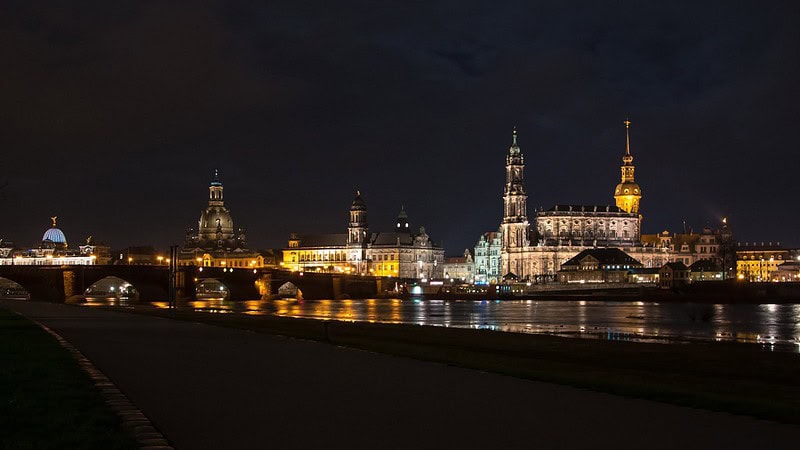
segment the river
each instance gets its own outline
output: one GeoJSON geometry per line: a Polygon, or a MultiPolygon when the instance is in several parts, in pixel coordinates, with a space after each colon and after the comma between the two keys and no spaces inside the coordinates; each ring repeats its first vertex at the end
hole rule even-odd
{"type": "MultiPolygon", "coordinates": [[[[759,345],[767,351],[787,351],[800,353],[800,304],[719,304],[657,303],[622,301],[546,301],[526,300],[460,301],[379,299],[361,300],[301,300],[287,299],[231,302],[218,299],[189,301],[179,307],[211,313],[237,313],[318,319],[441,326],[553,335],[571,337],[663,343],[686,343],[702,341],[727,341],[759,345]]],[[[166,302],[154,302],[155,306],[166,307],[166,302]]]]}

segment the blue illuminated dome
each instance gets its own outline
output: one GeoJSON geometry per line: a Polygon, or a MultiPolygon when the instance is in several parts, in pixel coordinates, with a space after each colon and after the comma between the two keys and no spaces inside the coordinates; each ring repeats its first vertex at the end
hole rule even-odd
{"type": "Polygon", "coordinates": [[[61,244],[67,244],[66,238],[63,232],[58,228],[53,227],[47,230],[44,234],[42,240],[45,241],[50,241],[54,243],[61,244]]]}
{"type": "Polygon", "coordinates": [[[62,245],[66,247],[67,243],[66,238],[63,232],[56,226],[56,222],[57,216],[51,217],[52,224],[51,228],[46,231],[43,236],[42,241],[45,242],[50,242],[54,244],[62,245]]]}

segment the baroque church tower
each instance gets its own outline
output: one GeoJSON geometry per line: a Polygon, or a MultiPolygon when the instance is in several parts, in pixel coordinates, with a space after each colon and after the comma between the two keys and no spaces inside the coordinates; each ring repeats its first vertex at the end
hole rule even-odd
{"type": "Polygon", "coordinates": [[[350,210],[350,218],[348,226],[348,230],[347,245],[355,247],[364,246],[366,245],[368,228],[367,219],[367,210],[365,202],[362,199],[358,190],[357,195],[352,203],[350,210]]]}
{"type": "Polygon", "coordinates": [[[639,213],[640,203],[642,195],[641,189],[634,179],[635,166],[632,164],[633,160],[630,150],[630,134],[629,130],[631,122],[626,119],[624,123],[626,127],[626,152],[622,159],[624,164],[621,167],[621,182],[616,186],[614,195],[616,206],[628,213],[639,213]]]}
{"type": "MultiPolygon", "coordinates": [[[[512,144],[509,149],[506,165],[506,181],[504,189],[504,214],[501,226],[502,232],[502,250],[512,252],[516,249],[521,249],[529,245],[528,238],[529,223],[527,216],[527,195],[524,183],[524,158],[517,141],[517,131],[515,127],[512,136],[512,144]]],[[[505,270],[511,271],[514,267],[509,267],[505,270]]]]}

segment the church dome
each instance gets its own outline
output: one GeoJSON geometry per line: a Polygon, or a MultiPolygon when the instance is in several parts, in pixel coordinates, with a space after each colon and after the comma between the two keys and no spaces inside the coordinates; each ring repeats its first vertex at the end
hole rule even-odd
{"type": "Polygon", "coordinates": [[[624,182],[618,184],[615,189],[614,196],[624,195],[629,195],[642,196],[642,191],[638,184],[634,182],[624,182]]]}
{"type": "Polygon", "coordinates": [[[43,236],[42,241],[50,241],[57,244],[62,244],[66,245],[67,242],[64,233],[58,228],[54,227],[47,230],[46,231],[43,236]]]}
{"type": "Polygon", "coordinates": [[[201,214],[199,222],[199,231],[198,236],[201,241],[215,241],[219,239],[226,240],[232,239],[234,235],[233,221],[231,215],[225,207],[221,206],[208,206],[201,214]],[[218,226],[221,233],[218,237],[218,226]]]}
{"type": "Polygon", "coordinates": [[[210,230],[215,233],[219,224],[224,232],[228,230],[233,231],[233,221],[231,216],[225,207],[208,207],[201,213],[199,226],[201,230],[210,230]]]}

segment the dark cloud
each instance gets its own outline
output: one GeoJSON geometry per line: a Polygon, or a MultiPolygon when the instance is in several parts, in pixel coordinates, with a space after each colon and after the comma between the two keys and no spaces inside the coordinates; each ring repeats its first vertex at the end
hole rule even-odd
{"type": "Polygon", "coordinates": [[[371,2],[90,2],[6,6],[0,17],[0,131],[6,187],[2,193],[4,216],[0,237],[33,244],[50,215],[58,214],[66,232],[76,237],[91,234],[119,246],[147,242],[164,245],[182,240],[184,227],[197,220],[212,169],[220,167],[235,220],[248,227],[250,239],[260,246],[282,246],[289,231],[340,231],[346,224],[345,212],[356,188],[364,192],[375,228],[389,228],[400,204],[453,254],[473,244],[479,234],[499,226],[504,157],[512,126],[518,126],[526,159],[531,208],[558,203],[610,203],[625,137],[621,121],[630,113],[638,180],[644,190],[645,231],[679,228],[684,220],[698,228],[730,214],[741,240],[783,240],[800,246],[793,200],[798,61],[798,12],[793,3],[619,2],[499,2],[372,3],[371,2]]]}

